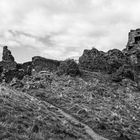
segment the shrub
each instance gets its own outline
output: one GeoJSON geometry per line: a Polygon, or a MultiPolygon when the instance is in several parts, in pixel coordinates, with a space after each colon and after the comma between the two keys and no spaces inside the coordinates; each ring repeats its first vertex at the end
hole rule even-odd
{"type": "Polygon", "coordinates": [[[65,75],[75,76],[80,74],[79,68],[77,63],[72,59],[68,59],[60,63],[60,66],[59,66],[57,74],[60,75],[67,74],[65,75]]]}

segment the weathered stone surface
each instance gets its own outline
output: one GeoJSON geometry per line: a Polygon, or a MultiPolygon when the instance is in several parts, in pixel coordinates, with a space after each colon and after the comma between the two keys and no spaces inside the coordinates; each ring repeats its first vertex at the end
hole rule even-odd
{"type": "Polygon", "coordinates": [[[56,60],[47,59],[39,56],[36,56],[32,58],[32,65],[36,72],[43,71],[52,71],[52,72],[57,70],[57,69],[60,64],[60,62],[56,60]]]}
{"type": "Polygon", "coordinates": [[[127,45],[125,50],[123,51],[126,53],[130,60],[131,65],[136,66],[136,65],[140,65],[140,29],[135,29],[137,30],[131,30],[129,33],[129,37],[127,45]]]}
{"type": "Polygon", "coordinates": [[[140,50],[140,29],[135,29],[137,30],[130,30],[128,37],[127,50],[130,50],[134,48],[135,50],[136,48],[140,50]]]}

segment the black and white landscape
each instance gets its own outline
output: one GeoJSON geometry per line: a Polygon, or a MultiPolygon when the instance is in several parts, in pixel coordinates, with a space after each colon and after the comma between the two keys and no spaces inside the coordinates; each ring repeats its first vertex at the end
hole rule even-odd
{"type": "Polygon", "coordinates": [[[127,0],[58,0],[0,0],[0,19],[1,23],[0,32],[0,54],[1,58],[0,63],[0,140],[140,140],[140,25],[139,16],[140,12],[139,8],[140,4],[138,0],[133,1],[127,0]]]}

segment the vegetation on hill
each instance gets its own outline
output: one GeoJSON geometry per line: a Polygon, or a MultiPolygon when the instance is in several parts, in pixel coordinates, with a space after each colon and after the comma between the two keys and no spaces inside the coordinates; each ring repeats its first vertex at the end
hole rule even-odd
{"type": "Polygon", "coordinates": [[[47,75],[38,74],[33,77],[31,76],[19,82],[22,82],[22,86],[18,86],[19,80],[13,84],[13,88],[18,90],[23,91],[31,96],[38,99],[39,101],[43,101],[51,104],[61,109],[71,115],[78,120],[83,123],[89,126],[93,130],[100,135],[111,140],[118,140],[122,139],[127,140],[140,140],[140,123],[139,119],[140,119],[139,113],[140,103],[140,95],[138,90],[137,85],[134,81],[128,79],[124,79],[120,82],[112,82],[112,79],[107,75],[99,73],[95,73],[84,71],[82,71],[81,76],[83,78],[77,77],[73,77],[64,75],[60,76],[56,75],[52,75],[48,77],[48,73],[47,75]]]}
{"type": "Polygon", "coordinates": [[[3,140],[64,140],[62,139],[69,140],[92,140],[91,134],[90,136],[89,130],[86,130],[85,125],[81,124],[77,121],[72,119],[56,107],[48,103],[22,92],[18,92],[9,88],[10,87],[2,86],[1,84],[0,89],[0,139],[3,140]]]}
{"type": "Polygon", "coordinates": [[[74,76],[80,75],[80,71],[77,63],[72,59],[68,59],[66,60],[61,62],[59,67],[58,68],[57,74],[59,75],[63,75],[63,74],[67,75],[74,76]]]}

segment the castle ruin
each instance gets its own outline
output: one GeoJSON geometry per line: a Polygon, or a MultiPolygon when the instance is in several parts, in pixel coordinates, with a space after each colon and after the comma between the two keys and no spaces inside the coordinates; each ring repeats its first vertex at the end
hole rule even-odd
{"type": "Polygon", "coordinates": [[[139,49],[140,51],[140,29],[139,28],[135,30],[130,30],[128,38],[127,49],[128,51],[133,48],[135,49],[139,49]]]}

